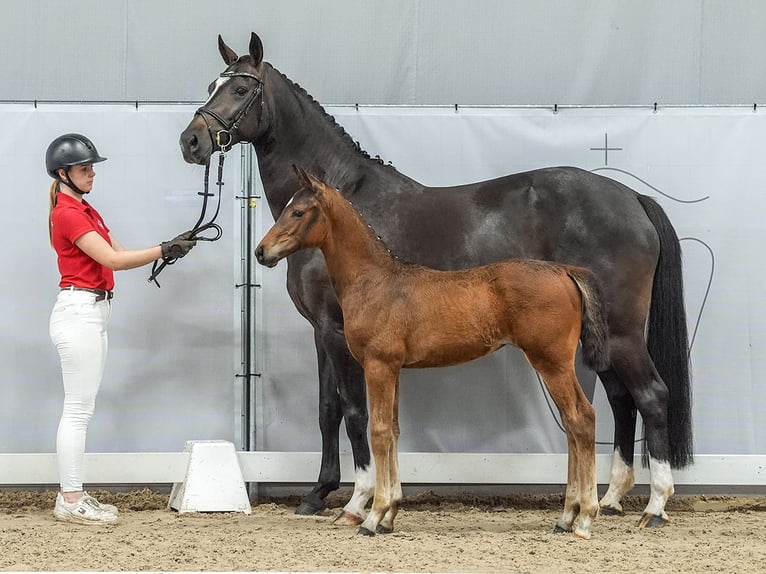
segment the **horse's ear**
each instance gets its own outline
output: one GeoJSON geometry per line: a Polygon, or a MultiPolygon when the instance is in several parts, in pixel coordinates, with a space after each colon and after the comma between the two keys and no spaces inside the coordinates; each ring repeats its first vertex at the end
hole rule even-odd
{"type": "Polygon", "coordinates": [[[295,172],[303,187],[308,190],[313,190],[313,186],[309,175],[304,169],[293,164],[293,168],[295,172]]]}
{"type": "Polygon", "coordinates": [[[238,58],[237,54],[233,50],[227,46],[220,35],[218,35],[218,43],[219,51],[223,59],[227,66],[233,64],[238,58]]]}
{"type": "Polygon", "coordinates": [[[263,47],[262,42],[258,35],[254,33],[251,33],[251,37],[249,45],[249,53],[251,57],[253,66],[257,66],[262,62],[263,58],[263,47]]]}

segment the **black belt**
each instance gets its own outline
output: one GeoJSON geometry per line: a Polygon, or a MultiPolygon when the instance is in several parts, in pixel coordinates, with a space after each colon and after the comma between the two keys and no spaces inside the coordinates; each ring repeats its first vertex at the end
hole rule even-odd
{"type": "Polygon", "coordinates": [[[67,287],[62,287],[61,290],[79,291],[83,291],[91,293],[96,295],[95,302],[106,300],[110,300],[114,297],[113,291],[94,288],[90,288],[73,286],[69,286],[67,287]]]}

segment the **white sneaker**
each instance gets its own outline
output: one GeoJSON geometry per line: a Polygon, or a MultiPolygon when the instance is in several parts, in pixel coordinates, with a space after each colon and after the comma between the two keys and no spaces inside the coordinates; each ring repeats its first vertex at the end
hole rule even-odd
{"type": "Polygon", "coordinates": [[[119,512],[116,506],[109,504],[101,503],[94,497],[85,491],[83,491],[83,497],[87,497],[90,503],[100,509],[115,515],[116,517],[119,513],[119,512]]]}
{"type": "Polygon", "coordinates": [[[56,519],[64,521],[90,525],[99,525],[112,524],[117,522],[118,518],[115,514],[105,511],[92,502],[93,498],[89,496],[83,495],[76,503],[67,503],[60,492],[57,495],[56,502],[53,513],[56,519]]]}

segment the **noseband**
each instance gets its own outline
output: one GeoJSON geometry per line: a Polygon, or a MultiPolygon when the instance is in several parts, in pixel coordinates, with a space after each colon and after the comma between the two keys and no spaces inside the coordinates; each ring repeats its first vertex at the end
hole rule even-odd
{"type": "MultiPolygon", "coordinates": [[[[241,108],[232,121],[228,121],[218,113],[203,106],[196,110],[195,115],[200,115],[206,125],[213,144],[213,148],[218,147],[219,153],[218,180],[216,184],[218,188],[218,202],[214,215],[207,223],[203,223],[206,214],[208,197],[215,195],[208,191],[210,160],[205,163],[204,190],[198,194],[203,196],[202,210],[199,218],[190,231],[190,238],[199,241],[217,241],[222,235],[222,228],[214,222],[219,213],[221,198],[221,189],[224,184],[223,179],[223,169],[225,154],[232,145],[234,136],[241,122],[262,93],[263,81],[253,74],[242,72],[223,72],[219,77],[247,77],[256,80],[256,84],[241,108]],[[213,117],[223,128],[215,132],[208,121],[207,116],[213,117]],[[215,235],[211,237],[206,237],[201,234],[210,229],[214,230],[215,235]]],[[[155,261],[148,281],[153,282],[159,287],[157,277],[165,267],[176,262],[176,258],[169,257],[155,261]]]]}
{"type": "Polygon", "coordinates": [[[211,138],[214,148],[217,146],[224,152],[232,145],[234,134],[238,129],[241,122],[246,116],[257,99],[262,95],[263,87],[263,81],[257,76],[253,74],[245,72],[222,72],[219,77],[223,78],[236,77],[245,77],[253,79],[257,82],[251,91],[247,99],[236,115],[232,120],[227,120],[218,113],[204,106],[195,111],[195,115],[200,115],[205,123],[211,138]],[[207,116],[211,117],[224,128],[216,131],[215,132],[208,121],[207,116]]]}

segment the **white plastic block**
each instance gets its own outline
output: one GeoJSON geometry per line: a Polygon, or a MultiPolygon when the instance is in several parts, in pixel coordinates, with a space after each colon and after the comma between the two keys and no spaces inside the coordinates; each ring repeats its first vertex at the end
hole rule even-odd
{"type": "Polygon", "coordinates": [[[181,513],[198,512],[240,512],[251,515],[251,507],[241,470],[233,443],[221,440],[199,441],[186,441],[185,452],[189,453],[188,465],[184,481],[180,483],[174,483],[170,495],[168,507],[181,513]]]}

